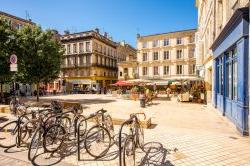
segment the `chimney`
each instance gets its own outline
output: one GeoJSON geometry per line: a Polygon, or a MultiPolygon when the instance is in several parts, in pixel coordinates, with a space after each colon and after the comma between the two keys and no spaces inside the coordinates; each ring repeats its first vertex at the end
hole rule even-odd
{"type": "Polygon", "coordinates": [[[95,28],[95,30],[98,34],[99,32],[99,28],[95,28]]]}
{"type": "Polygon", "coordinates": [[[138,38],[140,38],[140,34],[138,32],[137,37],[138,38]]]}
{"type": "Polygon", "coordinates": [[[125,40],[124,39],[123,41],[119,43],[123,46],[125,46],[125,40]]]}
{"type": "Polygon", "coordinates": [[[106,31],[104,34],[105,39],[106,38],[108,38],[108,33],[106,31]]]}

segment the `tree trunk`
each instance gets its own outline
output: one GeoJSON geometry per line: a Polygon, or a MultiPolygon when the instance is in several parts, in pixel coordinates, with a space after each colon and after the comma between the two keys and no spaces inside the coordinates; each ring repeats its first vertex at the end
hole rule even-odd
{"type": "Polygon", "coordinates": [[[39,83],[36,84],[37,88],[37,102],[39,102],[39,91],[40,87],[39,89],[39,83]]]}
{"type": "Polygon", "coordinates": [[[0,96],[0,100],[1,98],[0,102],[2,102],[3,96],[3,85],[1,81],[0,86],[1,91],[0,96]]]}

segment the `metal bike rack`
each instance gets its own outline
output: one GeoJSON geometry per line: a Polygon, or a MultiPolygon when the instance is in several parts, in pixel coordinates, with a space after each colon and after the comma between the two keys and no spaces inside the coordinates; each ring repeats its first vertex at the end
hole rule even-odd
{"type": "MultiPolygon", "coordinates": [[[[87,120],[94,118],[97,114],[92,114],[94,115],[91,115],[83,120],[81,120],[77,126],[77,151],[78,161],[82,160],[80,158],[80,149],[81,151],[80,144],[80,125],[82,121],[86,121],[87,123],[87,120]]],[[[100,114],[102,115],[102,121],[101,126],[104,126],[103,121],[104,123],[104,114],[100,114]]],[[[102,108],[101,110],[103,110],[102,108]]],[[[86,129],[87,131],[87,128],[86,129]]]]}
{"type": "Polygon", "coordinates": [[[122,124],[119,131],[119,166],[122,166],[122,144],[121,146],[122,142],[122,137],[121,139],[122,135],[122,130],[124,126],[130,123],[131,123],[132,119],[131,117],[130,119],[129,119],[122,123],[122,124]]]}

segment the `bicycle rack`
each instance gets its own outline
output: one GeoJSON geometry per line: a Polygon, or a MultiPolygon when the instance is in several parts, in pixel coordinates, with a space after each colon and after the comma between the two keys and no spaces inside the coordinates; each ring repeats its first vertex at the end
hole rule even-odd
{"type": "MultiPolygon", "coordinates": [[[[81,151],[80,144],[80,125],[82,121],[86,121],[90,119],[95,117],[97,115],[90,115],[90,116],[86,118],[83,120],[81,120],[77,126],[77,151],[78,161],[82,160],[80,158],[80,149],[81,151]]],[[[101,125],[104,126],[103,121],[104,123],[104,114],[100,114],[102,115],[102,121],[101,125]]],[[[87,131],[87,128],[86,129],[87,131]]]]}
{"type": "Polygon", "coordinates": [[[119,131],[119,166],[122,166],[122,145],[121,147],[122,141],[121,143],[122,139],[121,136],[122,138],[122,131],[123,127],[131,122],[132,118],[129,119],[122,123],[119,131]]]}

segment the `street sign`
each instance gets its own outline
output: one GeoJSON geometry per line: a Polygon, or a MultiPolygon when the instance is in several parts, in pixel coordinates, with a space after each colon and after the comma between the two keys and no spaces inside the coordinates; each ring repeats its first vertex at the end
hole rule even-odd
{"type": "Polygon", "coordinates": [[[13,64],[17,64],[17,56],[14,54],[13,53],[10,57],[10,63],[13,64]]]}
{"type": "Polygon", "coordinates": [[[17,64],[10,64],[10,71],[17,71],[18,69],[17,64]]]}

